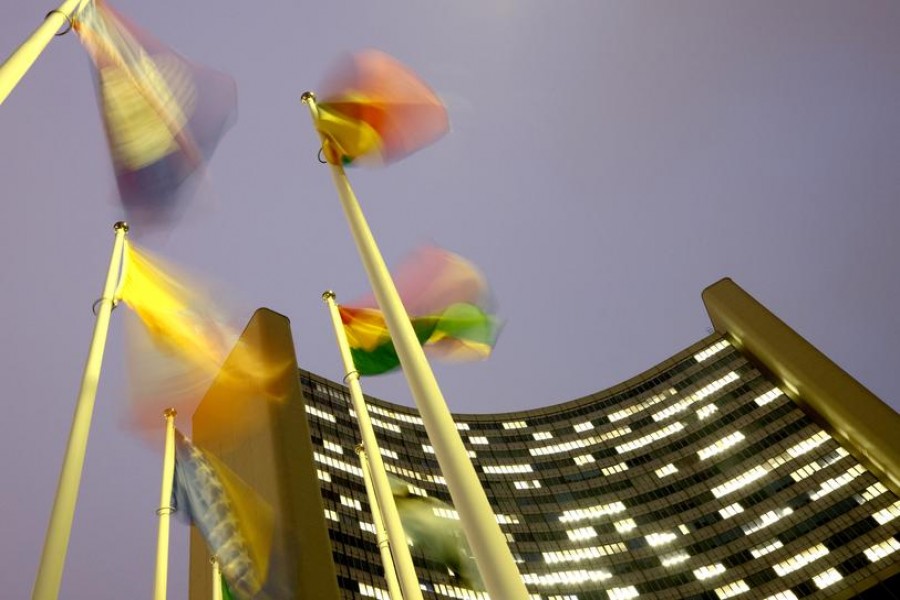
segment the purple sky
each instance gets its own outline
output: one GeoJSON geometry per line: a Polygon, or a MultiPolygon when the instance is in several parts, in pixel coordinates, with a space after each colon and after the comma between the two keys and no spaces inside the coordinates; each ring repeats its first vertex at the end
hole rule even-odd
{"type": "MultiPolygon", "coordinates": [[[[239,119],[211,162],[214,210],[198,210],[155,249],[237,291],[246,306],[268,306],[291,317],[301,365],[339,380],[339,361],[320,293],[331,287],[346,301],[366,292],[366,282],[326,170],[316,160],[317,141],[299,94],[316,85],[340,53],[369,46],[383,49],[414,68],[448,103],[453,131],[437,144],[385,170],[349,173],[388,263],[430,240],[471,259],[486,271],[507,322],[493,358],[484,363],[435,368],[452,411],[514,410],[566,401],[622,382],[704,336],[709,325],[699,292],[728,275],[893,407],[900,408],[900,382],[896,377],[900,339],[900,2],[885,1],[631,2],[511,0],[232,3],[122,0],[114,6],[186,56],[234,75],[239,87],[239,119]]],[[[55,40],[0,110],[0,178],[2,182],[0,304],[5,323],[0,378],[5,386],[0,436],[0,578],[5,598],[26,598],[31,592],[93,322],[90,306],[100,293],[119,211],[86,55],[73,34],[55,40]]],[[[152,588],[161,451],[123,430],[122,314],[113,317],[61,598],[149,598],[152,588]]],[[[0,56],[7,56],[51,7],[18,0],[6,3],[0,25],[0,56]]],[[[170,598],[187,597],[187,528],[173,526],[170,598]]],[[[400,374],[364,382],[365,391],[394,402],[412,402],[400,374]]]]}

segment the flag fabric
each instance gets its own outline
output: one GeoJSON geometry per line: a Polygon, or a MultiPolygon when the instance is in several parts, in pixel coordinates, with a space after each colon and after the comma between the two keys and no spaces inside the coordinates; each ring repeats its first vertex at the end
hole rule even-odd
{"type": "Polygon", "coordinates": [[[183,207],[182,199],[213,153],[221,137],[234,122],[236,113],[236,85],[231,77],[208,68],[192,63],[128,21],[101,0],[95,0],[88,4],[78,17],[75,28],[95,67],[98,100],[121,199],[129,221],[139,226],[155,226],[168,224],[179,217],[183,207]]]}
{"type": "Polygon", "coordinates": [[[266,584],[275,524],[274,513],[270,505],[260,498],[258,494],[213,455],[196,446],[176,429],[175,442],[175,473],[173,489],[173,505],[178,515],[197,527],[207,544],[211,554],[217,558],[223,580],[223,597],[241,600],[260,597],[266,584]]]}
{"type": "Polygon", "coordinates": [[[441,500],[412,493],[412,488],[405,482],[395,476],[389,475],[392,492],[406,537],[412,542],[413,548],[419,548],[426,558],[444,566],[460,585],[476,590],[483,590],[484,586],[455,509],[441,500]]]}
{"type": "Polygon", "coordinates": [[[212,300],[199,286],[191,287],[184,282],[191,280],[187,275],[178,276],[178,271],[172,266],[126,240],[121,285],[117,295],[138,317],[155,345],[169,354],[174,354],[208,374],[216,373],[238,336],[236,332],[230,325],[225,315],[217,311],[212,300]]]}
{"type": "Polygon", "coordinates": [[[131,403],[130,423],[143,430],[161,426],[164,422],[160,417],[164,408],[174,408],[182,414],[192,414],[215,377],[221,384],[230,386],[235,394],[254,394],[274,398],[281,393],[271,386],[289,365],[278,359],[270,358],[249,342],[240,340],[233,311],[223,310],[228,295],[195,275],[186,273],[126,240],[121,283],[116,296],[131,309],[135,317],[126,319],[126,343],[131,403]],[[228,367],[223,366],[229,356],[228,367]]]}
{"type": "Polygon", "coordinates": [[[449,121],[446,108],[436,94],[408,68],[387,54],[376,50],[366,50],[348,57],[338,64],[322,86],[322,97],[318,105],[319,116],[315,126],[324,138],[323,153],[326,159],[333,164],[359,164],[380,165],[397,161],[437,140],[449,130],[449,121]]]}
{"type": "MultiPolygon", "coordinates": [[[[400,296],[418,338],[429,355],[443,360],[456,361],[482,360],[489,356],[496,342],[500,327],[488,285],[480,271],[470,262],[455,254],[433,246],[428,246],[419,250],[398,269],[395,279],[400,296]]],[[[376,306],[371,296],[350,305],[341,305],[339,309],[355,366],[361,375],[376,375],[399,368],[399,360],[381,311],[376,306]]]]}

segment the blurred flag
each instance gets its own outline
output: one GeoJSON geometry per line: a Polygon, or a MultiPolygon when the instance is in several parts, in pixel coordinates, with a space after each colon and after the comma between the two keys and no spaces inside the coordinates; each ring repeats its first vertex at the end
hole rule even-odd
{"type": "Polygon", "coordinates": [[[118,297],[127,304],[139,318],[155,344],[163,350],[195,365],[207,373],[214,373],[222,363],[238,336],[223,314],[218,313],[212,300],[200,287],[189,287],[185,282],[190,280],[187,276],[178,277],[176,269],[126,240],[121,285],[118,297]]]}
{"type": "MultiPolygon", "coordinates": [[[[395,278],[398,290],[418,338],[429,355],[446,360],[457,361],[481,360],[490,355],[499,333],[500,324],[494,313],[493,303],[487,283],[480,271],[472,263],[453,253],[431,246],[419,250],[399,269],[395,278]]],[[[390,371],[399,367],[399,360],[382,314],[376,306],[373,298],[369,297],[350,306],[339,306],[340,313],[356,369],[363,375],[374,375],[390,371]]]]}
{"type": "Polygon", "coordinates": [[[265,587],[269,566],[275,523],[273,508],[217,458],[194,445],[181,432],[176,430],[175,443],[175,474],[173,490],[173,503],[178,513],[199,529],[208,546],[210,553],[217,558],[223,579],[223,597],[243,600],[256,597],[265,587]]]}
{"type": "Polygon", "coordinates": [[[128,220],[139,226],[164,225],[178,218],[181,212],[181,198],[188,190],[189,180],[202,173],[205,162],[210,158],[223,134],[234,123],[236,112],[236,84],[229,76],[190,62],[126,20],[101,0],[89,3],[78,18],[75,28],[95,67],[99,103],[121,198],[128,220]]]}
{"type": "Polygon", "coordinates": [[[318,104],[319,118],[316,127],[325,139],[323,149],[326,159],[333,164],[348,164],[360,162],[371,164],[385,164],[396,161],[434,142],[449,130],[449,122],[446,108],[436,94],[409,69],[385,53],[375,50],[366,50],[350,56],[337,65],[322,87],[322,98],[318,104]]]}
{"type": "Polygon", "coordinates": [[[276,398],[282,395],[275,384],[282,373],[291,366],[283,360],[266,355],[249,340],[239,340],[236,317],[221,308],[228,296],[220,291],[214,296],[213,287],[196,276],[181,271],[126,240],[122,277],[117,297],[127,304],[136,318],[126,318],[126,344],[131,402],[131,422],[141,428],[163,426],[162,410],[173,407],[182,414],[191,415],[214,378],[237,394],[276,398]]]}
{"type": "Polygon", "coordinates": [[[453,507],[446,503],[437,499],[413,494],[409,485],[395,476],[389,475],[392,492],[405,533],[412,542],[414,548],[419,548],[428,559],[446,567],[462,586],[477,590],[483,590],[484,586],[476,564],[469,549],[458,515],[453,507]]]}

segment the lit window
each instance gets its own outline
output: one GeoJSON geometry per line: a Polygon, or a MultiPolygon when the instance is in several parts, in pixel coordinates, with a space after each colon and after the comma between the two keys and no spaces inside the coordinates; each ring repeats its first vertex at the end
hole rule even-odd
{"type": "MultiPolygon", "coordinates": [[[[396,433],[401,433],[401,430],[399,426],[393,423],[389,423],[379,419],[375,418],[369,418],[372,426],[387,430],[396,433]]],[[[356,412],[352,409],[348,409],[349,414],[355,419],[358,419],[356,412]]]]}
{"type": "Polygon", "coordinates": [[[658,478],[663,478],[677,472],[678,470],[674,465],[670,463],[654,471],[658,478]]]}
{"type": "Polygon", "coordinates": [[[431,454],[435,454],[434,448],[430,445],[422,444],[422,448],[425,453],[431,454]]]}
{"type": "Polygon", "coordinates": [[[487,437],[481,436],[470,436],[468,439],[469,442],[474,445],[485,445],[489,444],[487,437]]]}
{"type": "Polygon", "coordinates": [[[587,422],[580,423],[573,426],[574,432],[581,433],[593,429],[593,425],[591,421],[585,421],[587,422]]]}
{"type": "Polygon", "coordinates": [[[615,529],[620,533],[625,533],[632,530],[637,526],[634,520],[629,518],[615,523],[615,529]]]}
{"type": "Polygon", "coordinates": [[[523,574],[523,582],[529,585],[547,586],[570,585],[579,584],[587,582],[598,582],[606,580],[613,576],[607,571],[601,570],[575,570],[573,571],[566,571],[543,574],[538,575],[530,573],[523,574]]]}
{"type": "Polygon", "coordinates": [[[552,432],[538,432],[532,434],[534,440],[539,441],[553,438],[552,432]]]}
{"type": "Polygon", "coordinates": [[[580,529],[569,530],[566,532],[570,540],[575,541],[589,539],[597,537],[597,532],[593,527],[587,526],[589,527],[578,528],[580,529]]]}
{"type": "Polygon", "coordinates": [[[587,455],[583,455],[572,457],[576,465],[582,466],[586,464],[595,462],[595,458],[592,455],[588,454],[587,455]]]}
{"type": "Polygon", "coordinates": [[[324,512],[327,519],[337,522],[341,521],[340,520],[338,513],[333,510],[327,508],[324,512]]]}
{"type": "Polygon", "coordinates": [[[697,453],[700,459],[703,460],[720,453],[740,442],[746,438],[739,430],[720,439],[713,444],[698,451],[697,453]]]}
{"type": "Polygon", "coordinates": [[[700,420],[704,420],[719,410],[716,404],[710,404],[703,407],[696,411],[697,416],[700,420]]]}
{"type": "Polygon", "coordinates": [[[529,453],[533,456],[539,456],[550,455],[560,453],[567,453],[601,443],[601,442],[621,436],[631,432],[629,427],[626,426],[598,435],[581,438],[541,447],[529,449],[529,453]]]}
{"type": "Polygon", "coordinates": [[[740,504],[736,502],[718,511],[723,519],[727,519],[737,514],[744,512],[744,508],[740,504]]]}
{"type": "Polygon", "coordinates": [[[562,522],[572,522],[607,515],[615,514],[624,511],[626,507],[622,502],[614,502],[613,503],[604,505],[597,505],[587,508],[564,511],[559,520],[562,522]]]}
{"type": "Polygon", "coordinates": [[[667,392],[661,393],[653,396],[647,400],[635,405],[608,415],[608,419],[613,422],[622,420],[629,416],[637,413],[664,400],[668,397],[677,393],[675,389],[671,388],[667,392]]]}
{"type": "Polygon", "coordinates": [[[363,521],[359,521],[360,528],[361,530],[372,534],[377,535],[376,529],[374,524],[363,521]]]}
{"type": "Polygon", "coordinates": [[[313,452],[314,460],[320,463],[354,475],[360,478],[363,477],[362,471],[360,467],[345,462],[316,452],[313,452]]]}
{"type": "Polygon", "coordinates": [[[694,403],[707,397],[726,386],[730,383],[739,379],[738,374],[732,371],[727,374],[723,377],[699,389],[687,397],[655,414],[652,417],[654,421],[660,421],[685,410],[694,403]]]}
{"type": "Polygon", "coordinates": [[[886,540],[868,548],[864,552],[866,556],[871,562],[875,562],[895,552],[900,549],[900,543],[895,538],[891,537],[886,540]]]}
{"type": "Polygon", "coordinates": [[[541,484],[539,480],[533,480],[529,481],[515,481],[514,485],[516,489],[536,489],[541,487],[541,484]]]}
{"type": "Polygon", "coordinates": [[[669,567],[678,564],[682,563],[691,557],[685,552],[681,551],[661,557],[661,562],[662,566],[669,567]]]}
{"type": "Polygon", "coordinates": [[[519,518],[515,515],[495,514],[495,518],[499,524],[519,524],[519,518]]]}
{"type": "Polygon", "coordinates": [[[455,423],[456,429],[462,431],[466,431],[470,430],[470,428],[469,424],[462,422],[457,422],[459,423],[455,423]]]}
{"type": "Polygon", "coordinates": [[[389,592],[383,589],[374,587],[359,581],[358,585],[360,594],[364,596],[374,598],[377,600],[391,600],[389,592]]]}
{"type": "Polygon", "coordinates": [[[504,422],[502,425],[504,429],[509,430],[516,429],[527,428],[528,424],[524,421],[515,421],[513,422],[504,422]]]}
{"type": "Polygon", "coordinates": [[[814,501],[845,485],[864,473],[864,468],[860,465],[856,465],[845,473],[837,477],[825,481],[821,484],[819,489],[809,495],[810,499],[814,501]]]}
{"type": "Polygon", "coordinates": [[[843,577],[835,568],[831,568],[812,578],[817,587],[821,589],[825,589],[843,578],[843,577]]]}
{"type": "Polygon", "coordinates": [[[698,362],[702,362],[713,356],[729,346],[729,342],[722,340],[694,355],[694,359],[698,362]]]}
{"type": "Polygon", "coordinates": [[[786,590],[777,593],[766,598],[765,600],[799,600],[797,596],[790,590],[786,590]]]}
{"type": "Polygon", "coordinates": [[[727,570],[721,563],[714,563],[716,564],[701,567],[692,571],[698,580],[702,580],[717,576],[727,570]]]}
{"type": "Polygon", "coordinates": [[[331,414],[325,411],[319,409],[312,406],[306,405],[305,410],[308,414],[312,415],[324,420],[332,423],[336,423],[336,418],[331,414]]]}
{"type": "Polygon", "coordinates": [[[603,475],[609,476],[613,474],[626,471],[629,468],[625,462],[622,462],[615,465],[609,467],[601,468],[601,471],[603,475]]]}
{"type": "Polygon", "coordinates": [[[676,422],[646,436],[641,437],[616,447],[617,452],[621,454],[633,450],[637,449],[674,434],[684,429],[684,425],[680,422],[676,422]]]}
{"type": "Polygon", "coordinates": [[[773,389],[755,398],[754,400],[759,406],[763,406],[770,403],[776,398],[782,395],[782,392],[778,389],[773,389]]]}
{"type": "Polygon", "coordinates": [[[366,405],[368,411],[373,414],[377,414],[403,422],[414,424],[422,426],[423,424],[421,417],[417,416],[394,412],[376,405],[370,404],[366,405]]]}
{"type": "Polygon", "coordinates": [[[585,560],[595,559],[604,556],[626,552],[627,550],[625,545],[621,543],[607,545],[565,550],[554,552],[543,552],[543,558],[547,564],[555,564],[569,562],[579,562],[585,560]]]}
{"type": "Polygon", "coordinates": [[[358,500],[347,497],[343,495],[340,495],[340,503],[345,506],[358,510],[362,510],[361,504],[358,500]]]}
{"type": "Polygon", "coordinates": [[[343,448],[339,445],[332,442],[328,440],[323,440],[323,447],[327,450],[342,455],[343,453],[343,448]]]}
{"type": "Polygon", "coordinates": [[[690,531],[687,526],[688,525],[682,524],[680,525],[679,526],[679,530],[685,535],[689,535],[690,531]]]}
{"type": "Polygon", "coordinates": [[[792,509],[785,507],[786,508],[776,509],[765,513],[755,520],[742,526],[744,533],[748,535],[764,528],[778,521],[785,516],[793,513],[792,509]]]}
{"type": "Polygon", "coordinates": [[[383,448],[379,448],[379,451],[382,457],[387,457],[396,460],[400,459],[396,452],[388,449],[383,448]]]}
{"type": "Polygon", "coordinates": [[[716,589],[715,592],[719,598],[724,599],[730,598],[751,590],[744,580],[738,580],[716,589]]]}
{"type": "Polygon", "coordinates": [[[669,532],[664,532],[662,533],[653,533],[646,536],[647,542],[652,546],[658,546],[666,544],[672,541],[677,538],[676,534],[669,532]]]}
{"type": "Polygon", "coordinates": [[[784,576],[801,568],[828,554],[828,550],[823,544],[819,544],[773,566],[773,568],[779,576],[784,576]]]}
{"type": "Polygon", "coordinates": [[[765,476],[768,472],[766,468],[761,466],[756,467],[721,485],[716,487],[711,490],[715,497],[720,498],[746,486],[755,481],[765,476]]]}
{"type": "Polygon", "coordinates": [[[776,540],[750,550],[750,551],[754,558],[759,558],[772,552],[784,546],[780,540],[776,540]]]}
{"type": "Polygon", "coordinates": [[[532,466],[528,464],[523,465],[483,465],[483,472],[487,474],[503,474],[526,473],[534,472],[532,466]]]}
{"type": "Polygon", "coordinates": [[[317,472],[317,476],[321,481],[330,482],[332,481],[331,477],[329,473],[320,469],[317,469],[316,472],[317,472]]]}
{"type": "Polygon", "coordinates": [[[821,431],[790,448],[787,451],[791,457],[795,458],[804,454],[816,448],[830,439],[827,433],[821,431]]]}
{"type": "Polygon", "coordinates": [[[880,524],[885,524],[900,516],[900,501],[897,501],[884,509],[879,511],[872,515],[875,520],[880,524]]]}
{"type": "Polygon", "coordinates": [[[887,488],[879,482],[877,482],[870,486],[861,494],[856,496],[857,502],[861,504],[871,500],[887,491],[887,488]]]}
{"type": "Polygon", "coordinates": [[[610,600],[629,600],[638,597],[639,594],[637,590],[634,586],[627,586],[629,587],[611,588],[607,591],[610,600]]]}
{"type": "Polygon", "coordinates": [[[458,512],[454,509],[437,506],[433,506],[432,509],[433,514],[439,517],[451,520],[459,520],[458,512]]]}

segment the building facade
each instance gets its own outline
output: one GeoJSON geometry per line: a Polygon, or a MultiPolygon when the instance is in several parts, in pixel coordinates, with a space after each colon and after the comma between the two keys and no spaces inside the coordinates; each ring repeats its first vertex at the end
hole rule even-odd
{"type": "MultiPolygon", "coordinates": [[[[701,599],[898,598],[900,563],[900,503],[897,480],[898,416],[735,285],[725,279],[703,292],[716,332],[643,373],[611,389],[547,408],[502,414],[457,414],[455,421],[533,598],[548,600],[701,599]],[[854,410],[831,406],[835,394],[854,410]]],[[[342,597],[389,599],[355,445],[360,437],[346,387],[301,369],[300,383],[338,584],[342,597]]],[[[387,470],[410,483],[414,493],[452,502],[416,410],[366,397],[387,470]]],[[[488,598],[485,593],[465,588],[452,572],[413,546],[412,553],[426,598],[488,598]]],[[[453,511],[442,511],[442,518],[453,520],[453,511]]]]}

